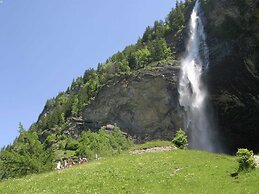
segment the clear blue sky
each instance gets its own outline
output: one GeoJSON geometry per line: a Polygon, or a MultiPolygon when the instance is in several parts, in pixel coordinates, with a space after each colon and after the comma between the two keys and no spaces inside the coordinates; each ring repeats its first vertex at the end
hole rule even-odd
{"type": "Polygon", "coordinates": [[[103,62],[115,52],[123,50],[124,47],[137,41],[138,37],[142,36],[145,29],[148,25],[152,25],[155,20],[164,19],[171,9],[175,4],[175,0],[73,0],[0,0],[0,80],[1,86],[0,97],[0,147],[11,143],[18,134],[18,125],[20,121],[27,128],[36,121],[45,104],[46,100],[56,96],[58,92],[66,90],[74,78],[82,75],[86,69],[97,66],[98,62],[103,62]]]}

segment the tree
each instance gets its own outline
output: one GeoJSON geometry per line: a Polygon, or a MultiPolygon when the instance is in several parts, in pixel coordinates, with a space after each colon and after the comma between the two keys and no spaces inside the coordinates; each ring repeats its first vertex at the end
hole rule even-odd
{"type": "Polygon", "coordinates": [[[250,171],[254,169],[255,169],[256,164],[255,161],[253,151],[250,151],[246,149],[238,149],[237,153],[236,153],[238,164],[239,162],[238,172],[245,171],[250,171]]]}
{"type": "Polygon", "coordinates": [[[137,68],[142,68],[150,63],[151,55],[151,54],[147,47],[143,47],[145,48],[139,49],[137,50],[135,54],[136,58],[136,64],[137,68]]]}
{"type": "Polygon", "coordinates": [[[159,61],[165,59],[171,58],[171,55],[172,57],[170,46],[169,48],[164,38],[160,38],[162,39],[156,39],[152,41],[148,44],[148,50],[150,51],[151,55],[152,62],[153,61],[159,61]]]}
{"type": "Polygon", "coordinates": [[[129,72],[130,71],[130,67],[128,66],[128,62],[124,52],[118,52],[112,56],[110,60],[110,62],[112,62],[114,64],[115,68],[115,73],[125,72],[129,72]]]}
{"type": "MultiPolygon", "coordinates": [[[[83,77],[83,82],[85,83],[89,81],[91,79],[96,79],[96,75],[97,77],[95,70],[93,68],[89,68],[91,69],[86,70],[83,77]]],[[[99,68],[100,63],[98,66],[99,68]]]]}
{"type": "Polygon", "coordinates": [[[79,142],[77,140],[70,138],[69,137],[65,146],[65,149],[68,150],[74,150],[74,151],[78,149],[79,145],[79,142]]]}
{"type": "Polygon", "coordinates": [[[14,177],[18,177],[29,174],[43,172],[52,169],[52,162],[53,156],[51,150],[46,150],[39,140],[37,135],[35,132],[25,131],[22,130],[20,135],[15,141],[14,145],[11,146],[2,151],[0,155],[0,164],[1,162],[0,171],[0,177],[1,179],[14,177]]]}
{"type": "Polygon", "coordinates": [[[115,128],[111,131],[107,131],[103,128],[102,128],[97,132],[99,133],[95,132],[88,131],[83,133],[79,141],[79,143],[77,151],[77,155],[85,156],[89,159],[93,159],[95,155],[102,156],[107,156],[112,155],[121,151],[121,150],[125,150],[129,148],[131,146],[132,142],[123,135],[123,134],[117,126],[115,126],[115,128]]]}
{"type": "Polygon", "coordinates": [[[78,148],[76,152],[77,152],[77,155],[80,155],[85,157],[89,159],[92,159],[94,155],[94,153],[90,146],[91,142],[91,135],[92,135],[90,131],[86,131],[88,132],[83,132],[83,134],[82,134],[80,139],[79,142],[78,148]]]}
{"type": "Polygon", "coordinates": [[[111,132],[111,136],[112,135],[110,142],[111,140],[111,144],[113,148],[114,149],[119,151],[122,150],[126,150],[132,145],[132,141],[124,136],[122,132],[118,126],[117,128],[116,124],[114,128],[111,132]]]}
{"type": "Polygon", "coordinates": [[[165,34],[165,25],[163,21],[161,20],[159,21],[155,21],[154,24],[153,31],[154,29],[153,38],[154,39],[156,39],[163,38],[165,34]]]}
{"type": "Polygon", "coordinates": [[[185,25],[185,19],[184,14],[182,9],[182,5],[184,4],[180,4],[179,1],[176,1],[176,5],[175,9],[172,10],[169,14],[167,18],[167,22],[169,25],[172,31],[178,33],[176,32],[182,31],[185,25]]]}
{"type": "Polygon", "coordinates": [[[128,57],[127,58],[129,66],[131,69],[137,69],[138,65],[137,66],[138,63],[137,58],[135,53],[130,53],[128,57]]]}
{"type": "Polygon", "coordinates": [[[102,156],[108,156],[113,154],[113,149],[110,143],[111,135],[104,130],[106,129],[101,128],[98,133],[99,147],[100,148],[99,153],[102,156]]]}
{"type": "Polygon", "coordinates": [[[148,26],[145,31],[143,35],[142,40],[143,42],[147,42],[151,40],[152,38],[152,28],[149,26],[148,26]]]}
{"type": "Polygon", "coordinates": [[[186,149],[188,144],[187,144],[188,142],[186,134],[182,129],[179,129],[176,134],[172,141],[173,145],[174,143],[176,147],[182,149],[186,149]]]}
{"type": "Polygon", "coordinates": [[[18,131],[20,135],[21,134],[25,132],[24,126],[23,126],[21,122],[19,122],[18,130],[19,129],[18,131]]]}
{"type": "Polygon", "coordinates": [[[116,69],[116,73],[126,72],[130,72],[130,67],[128,66],[128,62],[125,58],[123,61],[118,61],[114,63],[115,69],[116,69]]]}
{"type": "Polygon", "coordinates": [[[79,107],[79,101],[77,97],[75,97],[74,100],[72,107],[72,115],[75,116],[78,114],[79,110],[78,105],[79,107]]]}

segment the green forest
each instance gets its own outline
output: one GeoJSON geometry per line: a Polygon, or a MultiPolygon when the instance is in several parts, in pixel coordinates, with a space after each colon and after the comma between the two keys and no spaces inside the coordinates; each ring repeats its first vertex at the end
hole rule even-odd
{"type": "Polygon", "coordinates": [[[20,122],[19,127],[19,135],[12,144],[1,149],[0,158],[0,178],[4,179],[12,177],[18,177],[34,173],[38,173],[48,171],[54,169],[55,162],[61,159],[76,158],[83,156],[93,160],[95,154],[102,156],[112,155],[129,148],[133,141],[125,137],[115,123],[115,128],[109,133],[102,128],[97,132],[91,132],[91,129],[82,127],[80,137],[73,137],[69,134],[64,133],[65,129],[69,128],[72,120],[80,120],[82,116],[82,112],[102,87],[113,77],[129,75],[142,69],[155,67],[160,62],[170,61],[173,62],[176,60],[177,46],[183,44],[183,35],[194,1],[188,0],[185,3],[177,1],[175,8],[170,12],[164,21],[155,21],[153,26],[148,26],[143,35],[136,44],[128,46],[122,51],[115,54],[103,63],[98,64],[97,69],[90,69],[86,70],[82,77],[76,78],[65,92],[61,92],[54,98],[47,101],[43,111],[40,115],[38,120],[26,131],[20,122]]]}
{"type": "MultiPolygon", "coordinates": [[[[31,174],[47,172],[55,169],[56,163],[61,160],[72,159],[76,161],[83,156],[90,161],[98,158],[116,156],[131,148],[134,144],[138,143],[135,138],[126,133],[115,123],[108,123],[97,130],[87,127],[84,123],[83,112],[95,99],[98,93],[110,82],[116,82],[116,79],[138,74],[146,70],[153,71],[166,64],[173,67],[178,67],[180,58],[185,49],[188,24],[195,1],[191,0],[185,1],[177,1],[175,6],[166,17],[165,20],[155,21],[153,26],[148,26],[142,36],[137,40],[136,44],[126,46],[124,50],[117,52],[103,63],[99,63],[97,69],[87,69],[81,77],[75,78],[66,91],[60,93],[54,98],[47,100],[44,108],[37,121],[26,130],[20,122],[18,127],[19,135],[12,144],[2,148],[0,152],[0,179],[6,179],[20,177],[31,174]]],[[[217,16],[217,12],[212,12],[222,8],[216,5],[223,2],[209,0],[200,0],[205,14],[209,15],[206,22],[210,24],[206,29],[211,37],[216,37],[212,43],[213,51],[213,60],[228,67],[223,73],[213,66],[211,77],[207,82],[216,87],[212,89],[212,99],[218,106],[216,110],[219,118],[224,126],[226,142],[232,150],[236,149],[235,145],[239,145],[258,148],[258,119],[258,100],[257,91],[258,53],[259,37],[255,27],[259,20],[258,8],[253,12],[244,12],[256,6],[252,0],[242,0],[225,2],[228,7],[234,6],[241,14],[245,13],[244,17],[234,15],[229,9],[224,19],[217,16]],[[224,58],[229,48],[233,49],[230,58],[224,58]],[[248,134],[241,143],[238,142],[244,134],[248,134]],[[242,121],[243,125],[239,125],[238,121],[242,121]],[[217,59],[216,55],[222,57],[217,59]],[[227,65],[230,60],[231,64],[227,65]]],[[[179,138],[173,143],[185,142],[180,148],[187,148],[187,137],[181,133],[179,138]]],[[[222,163],[229,160],[222,156],[222,163]]],[[[224,66],[219,66],[220,70],[224,66]]],[[[220,156],[215,156],[215,160],[220,156]]]]}

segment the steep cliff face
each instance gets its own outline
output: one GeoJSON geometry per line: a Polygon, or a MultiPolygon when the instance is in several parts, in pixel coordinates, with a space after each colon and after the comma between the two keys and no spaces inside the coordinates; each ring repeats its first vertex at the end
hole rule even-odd
{"type": "Polygon", "coordinates": [[[217,114],[219,123],[219,128],[225,139],[225,143],[227,148],[234,150],[239,147],[247,147],[259,151],[259,146],[258,142],[259,138],[259,35],[259,4],[257,0],[236,1],[232,0],[223,0],[221,1],[209,0],[203,3],[207,20],[206,31],[207,29],[207,37],[210,53],[210,69],[208,76],[209,87],[213,104],[217,114]]]}
{"type": "Polygon", "coordinates": [[[179,68],[170,63],[166,63],[161,67],[152,68],[152,70],[144,70],[125,76],[115,78],[109,81],[100,91],[84,112],[85,125],[91,129],[98,129],[102,126],[115,123],[122,129],[140,141],[160,138],[165,139],[171,138],[173,134],[181,125],[181,121],[178,115],[178,98],[177,85],[179,68]]]}
{"type": "MultiPolygon", "coordinates": [[[[243,1],[225,0],[219,1],[213,0],[201,1],[204,9],[204,19],[207,36],[207,40],[210,52],[210,69],[206,78],[208,83],[211,96],[211,100],[214,108],[219,126],[220,133],[224,140],[225,147],[230,151],[234,151],[237,147],[247,147],[259,152],[259,55],[258,8],[258,0],[252,0],[243,1]]],[[[177,127],[183,127],[180,113],[179,111],[177,87],[178,83],[178,71],[174,68],[163,67],[135,74],[130,76],[117,78],[112,80],[100,90],[94,101],[88,106],[84,113],[85,125],[90,128],[97,129],[103,125],[116,123],[123,129],[132,135],[137,137],[142,140],[156,138],[171,138],[177,127]]],[[[176,53],[180,56],[184,52],[183,48],[176,53]]],[[[182,44],[185,42],[183,37],[182,44]]]]}
{"type": "MultiPolygon", "coordinates": [[[[37,164],[42,165],[41,170],[46,163],[45,159],[38,163],[38,148],[45,158],[51,158],[53,149],[55,159],[78,157],[82,132],[88,130],[96,131],[105,125],[108,130],[113,128],[115,123],[122,130],[130,135],[138,142],[147,141],[153,139],[164,139],[171,140],[177,129],[184,127],[184,113],[178,102],[179,69],[179,62],[184,55],[188,34],[188,23],[195,0],[186,0],[184,4],[177,1],[176,8],[170,12],[165,22],[161,21],[155,22],[154,27],[148,27],[143,36],[135,45],[130,45],[107,60],[104,64],[100,64],[96,70],[92,69],[87,70],[82,77],[78,77],[65,92],[59,93],[57,97],[48,100],[43,111],[40,115],[38,121],[30,127],[26,134],[22,127],[21,133],[14,143],[1,151],[0,155],[1,165],[5,160],[12,168],[14,164],[9,162],[2,153],[6,152],[12,158],[18,158],[16,163],[23,166],[34,165],[34,160],[27,162],[24,158],[24,153],[30,153],[29,157],[34,157],[37,164]],[[36,151],[31,152],[31,145],[37,145],[36,151]]],[[[221,141],[226,152],[236,152],[237,148],[245,147],[251,149],[255,152],[259,152],[259,0],[200,0],[203,9],[201,16],[205,29],[209,51],[209,69],[203,77],[209,92],[209,99],[212,106],[205,107],[215,115],[219,137],[209,141],[221,141]]],[[[6,178],[13,174],[6,174],[5,168],[0,168],[0,178],[6,178]]]]}
{"type": "MultiPolygon", "coordinates": [[[[129,73],[108,75],[110,71],[107,71],[108,82],[103,82],[97,87],[95,83],[99,83],[103,76],[100,69],[85,76],[81,82],[68,92],[64,93],[48,104],[41,115],[38,122],[38,129],[43,142],[52,134],[66,134],[75,138],[79,137],[81,132],[88,129],[97,130],[103,126],[116,123],[120,128],[140,141],[152,139],[171,139],[176,130],[184,125],[178,101],[178,79],[179,69],[175,63],[163,62],[155,66],[149,65],[141,66],[139,70],[133,68],[129,73]],[[79,92],[81,97],[88,96],[81,104],[83,108],[74,115],[72,110],[79,92]],[[63,125],[60,130],[56,129],[55,125],[63,125]],[[93,80],[86,84],[89,76],[93,80]],[[63,113],[64,118],[59,118],[63,113]],[[50,117],[44,120],[46,116],[50,117]]],[[[202,17],[204,21],[210,55],[210,68],[205,79],[207,83],[219,130],[226,148],[230,151],[234,151],[239,147],[245,147],[250,148],[257,152],[259,151],[259,33],[259,7],[258,0],[201,0],[204,12],[202,17]]],[[[174,18],[183,23],[176,26],[170,23],[175,21],[173,17],[164,27],[166,32],[158,35],[164,37],[178,59],[184,54],[186,41],[188,36],[187,25],[195,0],[188,0],[181,8],[183,12],[175,12],[174,18]],[[172,30],[166,30],[171,24],[172,30]],[[182,17],[177,16],[182,13],[182,17]]]]}

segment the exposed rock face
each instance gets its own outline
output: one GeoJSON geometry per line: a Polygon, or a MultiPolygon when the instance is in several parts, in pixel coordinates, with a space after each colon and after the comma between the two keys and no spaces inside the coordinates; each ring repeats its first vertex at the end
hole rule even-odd
{"type": "Polygon", "coordinates": [[[171,138],[176,129],[182,125],[178,115],[178,91],[177,93],[178,80],[177,76],[180,69],[171,65],[173,64],[167,64],[166,67],[158,67],[152,70],[146,70],[126,76],[115,78],[107,83],[100,91],[95,98],[87,108],[84,113],[85,125],[92,129],[98,129],[102,126],[115,123],[126,132],[135,137],[140,141],[145,140],[160,138],[166,139],[171,138]]]}
{"type": "MultiPolygon", "coordinates": [[[[237,1],[235,0],[209,0],[205,1],[201,0],[205,13],[204,15],[205,29],[207,33],[207,41],[210,52],[210,69],[208,73],[207,79],[213,105],[219,125],[220,133],[224,139],[226,148],[230,151],[234,151],[240,147],[244,147],[252,149],[257,152],[259,151],[259,39],[259,17],[258,12],[259,5],[258,0],[237,1]]],[[[176,129],[183,126],[180,117],[179,111],[177,85],[178,87],[178,69],[174,68],[165,67],[150,71],[144,70],[144,72],[111,80],[107,85],[102,88],[95,99],[85,111],[83,116],[86,127],[97,129],[103,125],[116,123],[124,130],[130,134],[136,136],[142,140],[158,138],[169,138],[176,129]]]]}
{"type": "MultiPolygon", "coordinates": [[[[211,99],[221,136],[224,140],[225,147],[232,152],[241,147],[252,149],[256,152],[259,152],[259,13],[259,0],[200,0],[204,9],[203,20],[207,37],[207,42],[210,53],[210,67],[206,79],[211,99]]],[[[180,127],[183,127],[183,123],[180,108],[178,102],[178,79],[179,69],[172,64],[166,63],[154,68],[146,69],[142,69],[130,75],[123,75],[112,78],[108,83],[101,88],[96,96],[81,114],[82,120],[71,118],[69,124],[63,132],[75,138],[79,137],[81,132],[86,129],[97,130],[101,127],[116,123],[120,128],[134,137],[141,141],[153,139],[171,139],[176,130],[180,127]]],[[[174,40],[173,35],[167,34],[166,40],[179,57],[184,53],[186,40],[188,35],[186,27],[179,40],[174,40]]],[[[46,107],[40,117],[43,117],[56,107],[50,105],[46,107]]],[[[186,18],[191,12],[192,7],[188,6],[185,11],[186,18]]],[[[44,139],[50,134],[56,131],[46,130],[47,132],[42,135],[44,139]]],[[[76,94],[79,90],[76,89],[72,92],[76,94]]]]}
{"type": "Polygon", "coordinates": [[[225,145],[231,151],[235,151],[236,148],[245,147],[259,151],[259,64],[259,21],[258,17],[259,5],[257,0],[238,1],[230,0],[224,0],[220,1],[212,0],[208,0],[204,6],[207,11],[206,15],[208,20],[206,28],[208,36],[207,38],[210,52],[210,70],[208,75],[209,87],[213,103],[218,117],[219,125],[219,129],[221,129],[221,133],[225,138],[225,145]]]}

